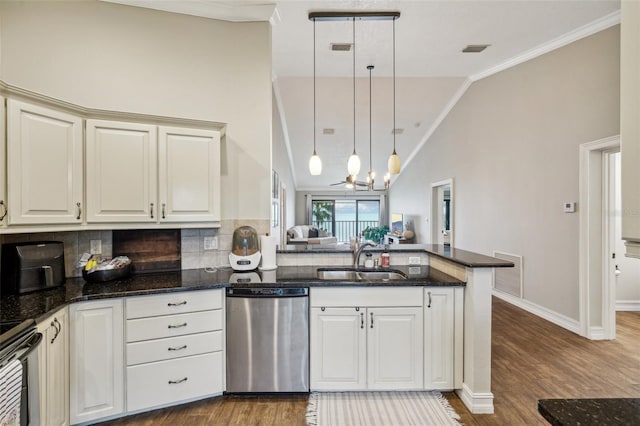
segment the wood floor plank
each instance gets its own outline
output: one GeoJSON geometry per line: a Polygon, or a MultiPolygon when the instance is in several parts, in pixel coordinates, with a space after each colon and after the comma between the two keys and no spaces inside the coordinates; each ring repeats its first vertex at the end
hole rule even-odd
{"type": "MultiPolygon", "coordinates": [[[[640,312],[617,312],[617,338],[613,341],[591,341],[494,297],[492,321],[492,386],[495,415],[472,415],[455,393],[448,391],[445,395],[466,426],[523,425],[545,425],[549,424],[537,413],[537,400],[544,398],[640,397],[640,312]]],[[[214,398],[128,417],[104,423],[103,425],[132,426],[220,425],[255,426],[270,425],[305,426],[307,396],[277,396],[230,396],[214,398]]]]}

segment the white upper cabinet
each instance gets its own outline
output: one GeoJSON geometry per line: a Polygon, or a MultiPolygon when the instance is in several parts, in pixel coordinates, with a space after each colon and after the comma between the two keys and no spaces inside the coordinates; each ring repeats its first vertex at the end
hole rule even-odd
{"type": "Polygon", "coordinates": [[[622,176],[621,188],[622,192],[622,239],[626,240],[626,256],[640,258],[640,184],[640,120],[640,3],[632,1],[622,1],[621,6],[621,82],[620,95],[621,101],[620,116],[622,176]]]}
{"type": "Polygon", "coordinates": [[[81,118],[64,112],[9,99],[7,103],[7,148],[8,212],[9,224],[66,224],[81,223],[82,217],[83,182],[83,135],[81,118]]]}
{"type": "Polygon", "coordinates": [[[159,126],[159,196],[160,206],[159,215],[162,222],[220,221],[220,133],[216,131],[159,126]]]}
{"type": "Polygon", "coordinates": [[[136,123],[99,120],[86,120],[86,166],[87,222],[155,222],[157,218],[157,137],[156,126],[136,123]]]}
{"type": "Polygon", "coordinates": [[[6,173],[4,172],[6,163],[5,152],[6,154],[6,141],[5,120],[3,119],[5,116],[5,98],[0,96],[0,166],[3,170],[0,174],[0,227],[4,227],[7,222],[6,218],[7,214],[6,183],[6,173]]]}

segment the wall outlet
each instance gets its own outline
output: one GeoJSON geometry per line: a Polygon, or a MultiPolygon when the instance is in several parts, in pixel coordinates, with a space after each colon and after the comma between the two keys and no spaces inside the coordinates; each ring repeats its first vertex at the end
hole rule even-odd
{"type": "Polygon", "coordinates": [[[90,253],[93,254],[102,254],[102,244],[101,240],[90,240],[90,253]]]}
{"type": "Polygon", "coordinates": [[[212,236],[214,237],[204,237],[204,250],[213,250],[218,248],[218,240],[216,236],[212,236]]]}
{"type": "Polygon", "coordinates": [[[410,256],[408,261],[409,265],[420,265],[420,257],[418,256],[410,256]]]}

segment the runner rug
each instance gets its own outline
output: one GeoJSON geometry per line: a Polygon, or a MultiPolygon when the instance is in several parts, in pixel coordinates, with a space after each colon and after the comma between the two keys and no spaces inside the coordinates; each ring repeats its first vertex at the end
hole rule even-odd
{"type": "Polygon", "coordinates": [[[395,391],[393,392],[315,392],[310,395],[306,418],[308,426],[435,426],[460,425],[459,417],[443,395],[438,392],[423,392],[395,391]]]}

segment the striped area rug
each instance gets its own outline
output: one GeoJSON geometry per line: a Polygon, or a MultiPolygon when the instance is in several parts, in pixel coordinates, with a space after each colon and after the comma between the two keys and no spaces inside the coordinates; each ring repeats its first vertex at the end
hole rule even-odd
{"type": "Polygon", "coordinates": [[[307,411],[307,425],[312,426],[432,426],[461,425],[458,421],[459,417],[443,395],[438,392],[423,392],[395,391],[393,392],[315,392],[310,395],[307,411]]]}

